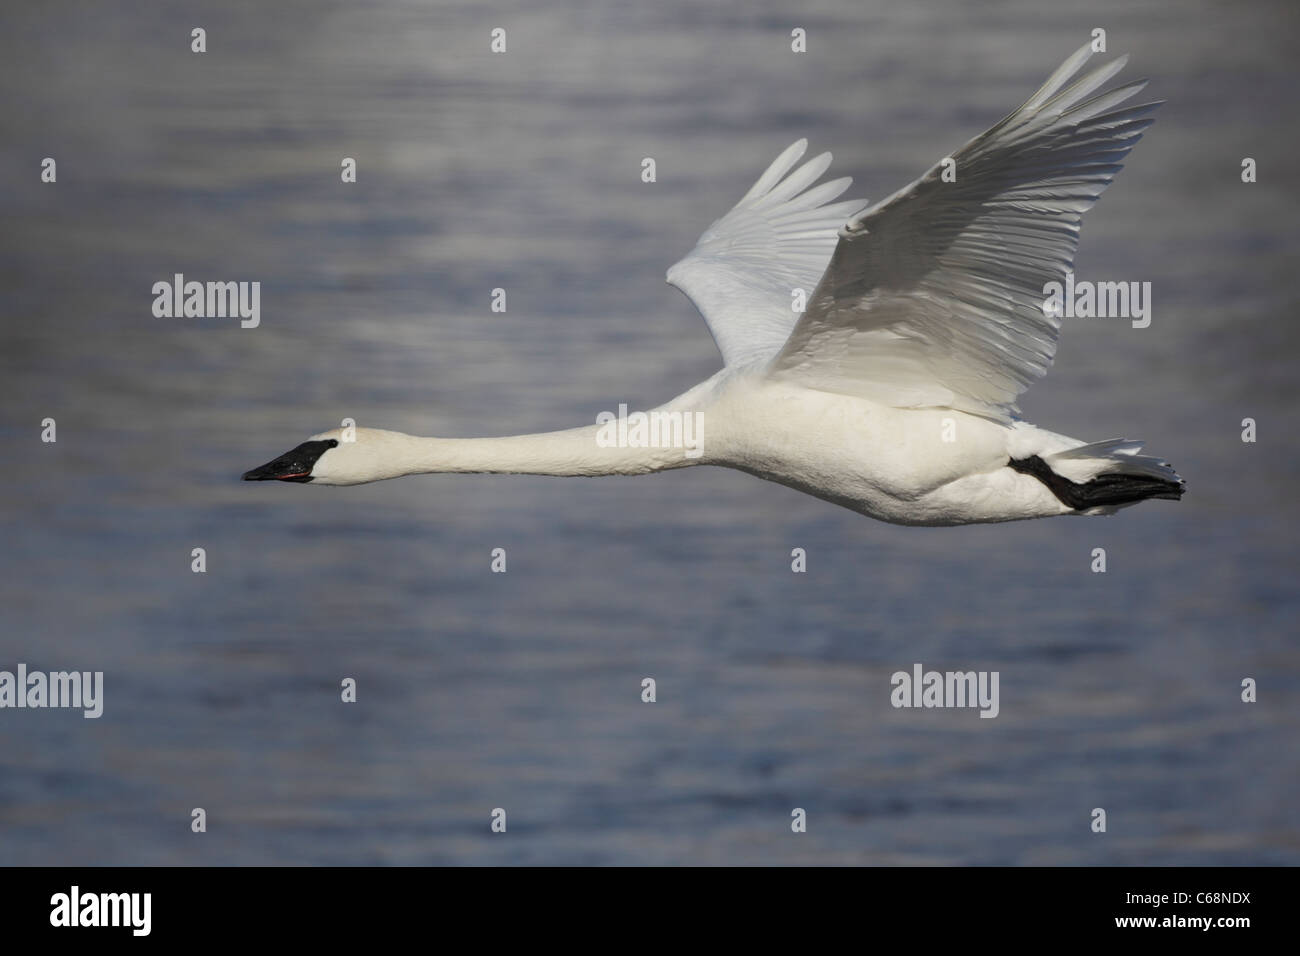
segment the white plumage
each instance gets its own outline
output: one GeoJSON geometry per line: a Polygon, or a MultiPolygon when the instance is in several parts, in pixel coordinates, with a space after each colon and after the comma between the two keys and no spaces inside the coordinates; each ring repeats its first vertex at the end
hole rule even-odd
{"type": "Polygon", "coordinates": [[[848,177],[814,185],[830,166],[829,152],[798,165],[808,145],[801,139],[783,151],[742,198],[667,275],[699,308],[722,354],[724,369],[657,412],[700,416],[705,440],[698,458],[665,446],[609,445],[598,426],[510,438],[447,440],[365,429],[331,447],[343,432],[331,430],[247,476],[345,485],[416,473],[459,471],[575,475],[636,474],[696,464],[714,464],[744,470],[889,522],[946,525],[1073,514],[1103,514],[1150,497],[1178,498],[1183,484],[1165,462],[1139,454],[1141,442],[1118,439],[1087,444],[1018,421],[1015,400],[1053,364],[1061,319],[1043,309],[1045,286],[1071,271],[1083,215],[1115,176],[1122,161],[1151,122],[1157,103],[1119,108],[1145,85],[1143,80],[1098,93],[1125,65],[1125,56],[1078,77],[1092,50],[1087,45],[1071,56],[1023,106],[882,202],[836,201],[852,183],[848,177]],[[308,447],[315,463],[301,471],[308,447]]]}

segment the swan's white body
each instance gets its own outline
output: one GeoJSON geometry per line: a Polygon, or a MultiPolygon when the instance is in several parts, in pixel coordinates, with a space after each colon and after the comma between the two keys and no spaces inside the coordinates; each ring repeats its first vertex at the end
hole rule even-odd
{"type": "MultiPolygon", "coordinates": [[[[324,454],[313,471],[314,483],[356,484],[415,474],[450,473],[520,473],[524,461],[529,474],[576,477],[643,474],[700,464],[730,467],[785,485],[880,520],[907,525],[947,525],[1014,520],[1074,513],[1036,479],[1006,467],[1007,459],[1075,448],[1083,443],[1022,423],[1008,425],[949,409],[897,409],[871,401],[766,381],[760,375],[722,374],[662,407],[661,411],[701,412],[704,426],[701,457],[688,459],[680,448],[599,447],[596,424],[555,432],[499,438],[451,439],[417,437],[384,430],[357,428],[356,439],[324,454]],[[955,434],[959,440],[944,442],[944,435],[955,434]]],[[[312,440],[343,440],[344,430],[336,429],[312,436],[312,440]]],[[[1102,463],[1095,460],[1073,473],[1085,481],[1102,463]]]]}
{"type": "Polygon", "coordinates": [[[782,153],[732,211],[715,223],[667,277],[700,307],[726,363],[718,374],[657,410],[697,416],[703,432],[697,457],[676,446],[610,445],[598,424],[556,432],[500,438],[460,439],[421,438],[375,429],[327,431],[245,478],[354,484],[419,473],[462,472],[580,476],[641,474],[704,463],[729,467],[780,483],[880,520],[906,525],[949,525],[1075,514],[1103,514],[1148,497],[1178,497],[1182,481],[1164,462],[1137,454],[1141,443],[1119,440],[1088,444],[1025,424],[1015,416],[1015,398],[1052,364],[1060,319],[1043,311],[1044,287],[1071,268],[1083,212],[1096,200],[1144,129],[1156,104],[1114,110],[1144,85],[1138,82],[1093,96],[1123,65],[1122,57],[1068,85],[1091,53],[1086,46],[1071,57],[1024,106],[953,155],[948,176],[943,164],[881,203],[831,202],[849,186],[848,178],[812,186],[831,162],[825,153],[791,172],[807,146],[802,139],[782,153]]]}

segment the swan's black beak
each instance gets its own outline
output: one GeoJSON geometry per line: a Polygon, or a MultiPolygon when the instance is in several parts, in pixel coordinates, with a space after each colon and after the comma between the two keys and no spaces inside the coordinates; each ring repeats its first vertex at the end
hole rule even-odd
{"type": "Polygon", "coordinates": [[[329,439],[305,442],[270,462],[243,474],[241,479],[248,481],[278,480],[304,483],[312,481],[311,469],[325,451],[338,445],[337,440],[329,439]]]}

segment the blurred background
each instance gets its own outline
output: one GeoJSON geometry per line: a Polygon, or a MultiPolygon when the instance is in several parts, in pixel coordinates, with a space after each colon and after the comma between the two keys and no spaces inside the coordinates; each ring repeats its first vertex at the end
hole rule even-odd
{"type": "Polygon", "coordinates": [[[1291,435],[1296,404],[1296,8],[1291,2],[1083,2],[455,3],[10,3],[0,16],[3,345],[0,349],[0,668],[103,670],[105,712],[0,710],[0,864],[1255,864],[1300,862],[1296,522],[1300,464],[1291,435]],[[1108,518],[945,529],[894,528],[740,473],[700,468],[642,478],[427,477],[349,488],[240,483],[238,475],[342,420],[436,436],[500,435],[592,423],[600,410],[657,404],[712,374],[720,360],[701,319],[663,276],[789,142],[805,136],[856,180],[852,195],[883,198],[1017,106],[1098,26],[1167,106],[1085,224],[1078,277],[1153,283],[1154,321],[1067,320],[1054,371],[1022,400],[1025,418],[1078,438],[1142,437],[1189,481],[1182,503],[1155,501],[1108,518]],[[1001,671],[1001,715],[891,709],[889,676],[912,666],[1001,671]],[[261,321],[153,318],[151,285],[178,272],[191,279],[261,281],[261,321]],[[507,54],[488,53],[491,28],[507,30],[507,54]],[[1241,678],[1258,680],[1259,703],[1239,701],[1241,678]],[[494,807],[508,810],[508,834],[488,832],[494,807]],[[340,680],[357,678],[358,703],[340,703],[340,680]],[[807,834],[790,833],[791,808],[808,810],[807,834]],[[489,573],[492,548],[507,549],[508,573],[489,573]],[[1240,182],[1241,158],[1258,160],[1258,183],[1240,182]],[[358,160],[358,182],[340,183],[342,157],[358,160]],[[193,807],[208,811],[208,833],[189,832],[193,807]],[[507,289],[508,313],[489,311],[492,288],[507,289]],[[807,549],[808,573],[790,573],[793,547],[807,549]],[[1108,833],[1090,832],[1092,808],[1108,810],[1108,833]],[[57,159],[57,184],[39,182],[45,156],[57,159]],[[193,27],[207,29],[207,53],[189,51],[193,27]],[[40,443],[44,417],[57,419],[57,444],[40,443]],[[808,53],[789,51],[793,28],[807,30],[808,53]],[[645,676],[657,679],[658,703],[639,700],[645,676]],[[1240,441],[1244,417],[1258,421],[1258,443],[1240,441]],[[207,549],[207,573],[190,572],[194,547],[207,549]],[[640,182],[645,156],[656,158],[658,182],[640,182]],[[1107,549],[1107,574],[1089,571],[1096,547],[1107,549]]]}

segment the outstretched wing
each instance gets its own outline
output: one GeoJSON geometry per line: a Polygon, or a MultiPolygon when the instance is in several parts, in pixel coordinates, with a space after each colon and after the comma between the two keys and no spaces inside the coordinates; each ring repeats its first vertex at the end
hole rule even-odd
{"type": "Polygon", "coordinates": [[[837,241],[838,230],[851,216],[866,207],[866,201],[848,201],[825,205],[848,189],[852,179],[845,177],[808,189],[830,166],[831,153],[823,153],[787,175],[808,147],[802,138],[784,151],[731,211],[708,227],[691,253],[668,270],[667,281],[683,291],[701,312],[728,367],[774,355],[786,341],[799,315],[794,309],[793,290],[800,289],[809,297],[825,270],[837,241]]]}
{"type": "Polygon", "coordinates": [[[943,161],[912,184],[856,216],[840,231],[838,245],[809,305],[769,370],[771,376],[792,378],[809,387],[866,397],[892,405],[952,407],[1001,418],[1013,413],[1016,397],[1051,366],[1061,319],[1044,311],[1045,284],[1062,280],[1073,264],[1083,215],[1113,179],[1123,159],[1153,120],[1149,118],[1158,103],[1115,110],[1146,84],[1141,80],[1092,96],[1125,65],[1123,56],[1070,83],[1092,53],[1087,46],[1073,54],[1022,107],[953,154],[955,181],[945,181],[943,161]]]}

